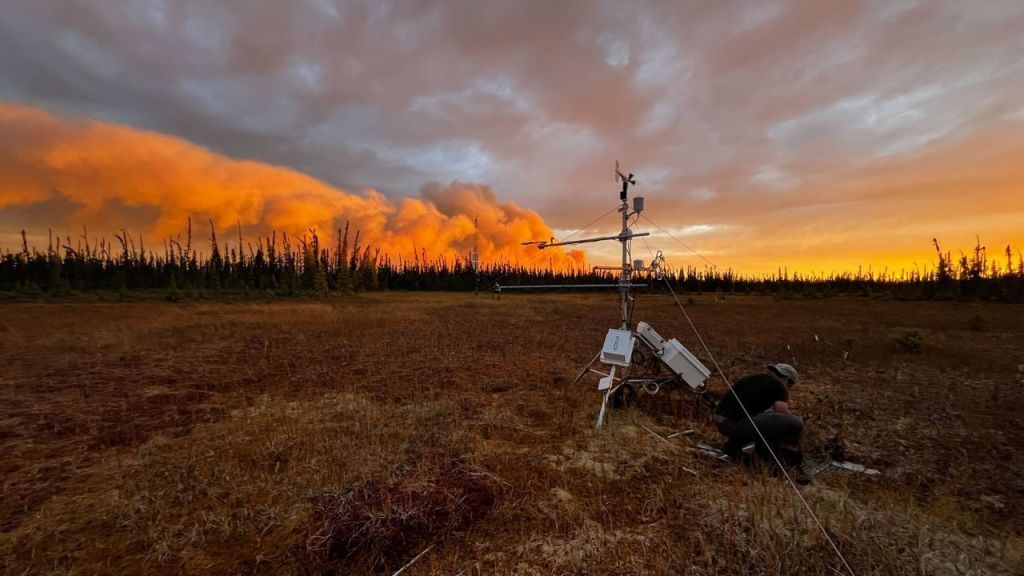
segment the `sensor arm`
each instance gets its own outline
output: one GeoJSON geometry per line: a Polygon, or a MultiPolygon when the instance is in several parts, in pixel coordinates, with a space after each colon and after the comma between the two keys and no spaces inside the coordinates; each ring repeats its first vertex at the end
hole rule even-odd
{"type": "MultiPolygon", "coordinates": [[[[622,284],[618,283],[614,284],[574,284],[530,285],[519,285],[503,286],[496,283],[494,286],[494,291],[499,293],[507,290],[530,289],[598,289],[608,288],[621,289],[622,284]]],[[[635,287],[645,288],[649,285],[645,283],[630,283],[629,287],[635,287]]]]}
{"type": "Polygon", "coordinates": [[[621,234],[613,236],[609,236],[562,242],[524,242],[523,245],[536,244],[540,250],[551,247],[572,245],[612,240],[619,241],[636,237],[649,236],[649,232],[637,233],[621,234]]]}

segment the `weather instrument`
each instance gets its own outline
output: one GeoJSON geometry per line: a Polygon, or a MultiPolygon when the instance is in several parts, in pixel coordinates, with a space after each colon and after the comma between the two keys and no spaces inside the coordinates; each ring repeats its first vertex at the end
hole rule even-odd
{"type": "MultiPolygon", "coordinates": [[[[634,283],[634,277],[641,274],[649,274],[666,284],[711,361],[736,399],[774,461],[849,573],[854,574],[842,553],[807,502],[735,391],[696,329],[664,274],[664,258],[660,250],[646,268],[642,260],[631,260],[631,242],[633,238],[648,236],[645,232],[634,232],[630,227],[630,218],[639,218],[644,209],[644,197],[634,197],[631,208],[629,201],[629,187],[638,184],[633,174],[624,175],[616,161],[615,179],[622,184],[618,211],[621,215],[622,226],[618,235],[559,242],[555,240],[523,242],[542,250],[552,247],[606,241],[619,241],[622,247],[622,257],[620,266],[597,266],[595,270],[618,272],[618,283],[583,285],[494,286],[496,292],[514,289],[573,288],[618,288],[620,296],[621,325],[608,330],[601,349],[574,379],[574,384],[590,372],[599,376],[598,389],[604,393],[595,426],[602,427],[609,403],[623,404],[633,399],[639,391],[656,395],[662,388],[675,387],[694,392],[707,400],[706,383],[711,371],[676,339],[666,340],[647,323],[640,320],[632,330],[632,312],[635,301],[635,289],[647,285],[634,283]],[[606,373],[593,367],[598,362],[608,368],[606,373]]],[[[873,475],[880,474],[877,470],[844,461],[825,460],[808,462],[810,469],[804,472],[809,475],[839,469],[873,475]]],[[[725,456],[719,449],[700,443],[697,448],[698,453],[719,459],[725,456]]]]}
{"type": "Polygon", "coordinates": [[[599,352],[575,377],[574,384],[588,374],[599,375],[598,390],[604,392],[596,426],[602,427],[608,405],[619,406],[633,400],[639,391],[655,394],[662,389],[676,387],[704,395],[710,371],[676,339],[665,340],[648,323],[641,321],[633,327],[632,314],[635,303],[635,289],[648,286],[633,280],[644,274],[659,280],[664,279],[664,256],[659,250],[647,266],[642,259],[632,259],[632,238],[650,236],[649,232],[636,232],[630,228],[631,219],[635,224],[645,207],[644,197],[634,196],[629,203],[629,189],[638,183],[633,173],[624,174],[615,162],[615,181],[621,184],[618,212],[621,216],[621,229],[619,234],[574,240],[558,241],[554,238],[522,242],[526,246],[535,246],[540,250],[555,247],[616,240],[621,244],[621,264],[617,266],[595,266],[593,271],[614,272],[618,274],[618,282],[601,284],[525,285],[502,286],[495,283],[495,292],[522,289],[608,288],[619,290],[621,322],[618,327],[609,329],[599,352]],[[606,372],[593,368],[598,362],[606,368],[606,372]]]}

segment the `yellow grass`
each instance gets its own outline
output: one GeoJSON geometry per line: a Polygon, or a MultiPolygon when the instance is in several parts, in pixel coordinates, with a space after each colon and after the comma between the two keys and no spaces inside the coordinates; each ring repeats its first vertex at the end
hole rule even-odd
{"type": "MultiPolygon", "coordinates": [[[[319,574],[390,573],[433,545],[405,574],[833,574],[844,569],[789,487],[765,471],[726,466],[697,457],[680,436],[667,445],[650,435],[694,428],[699,439],[718,441],[707,412],[685,394],[645,396],[635,408],[616,412],[601,432],[592,429],[599,401],[593,380],[567,384],[615,322],[614,296],[528,296],[374,294],[334,300],[266,303],[7,304],[0,311],[0,447],[4,452],[0,530],[0,569],[9,574],[319,574]]],[[[1024,405],[1017,371],[1024,334],[1024,306],[843,300],[803,301],[697,296],[691,313],[732,378],[795,356],[805,379],[794,391],[795,409],[807,418],[809,446],[841,435],[852,458],[883,470],[881,478],[831,473],[802,491],[858,574],[1012,574],[1024,571],[1021,435],[1024,405]],[[893,337],[908,328],[922,333],[922,354],[904,353],[893,337]],[[971,329],[980,314],[985,330],[971,329]]],[[[671,299],[642,297],[635,315],[699,351],[671,299]]]]}

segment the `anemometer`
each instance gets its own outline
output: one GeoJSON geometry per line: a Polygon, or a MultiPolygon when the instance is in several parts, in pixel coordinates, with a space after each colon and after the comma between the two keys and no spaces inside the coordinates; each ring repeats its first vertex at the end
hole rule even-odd
{"type": "Polygon", "coordinates": [[[634,196],[630,206],[628,189],[638,183],[633,173],[624,174],[615,162],[615,181],[621,184],[618,211],[621,215],[621,231],[616,235],[559,242],[554,239],[522,242],[523,246],[535,246],[540,250],[555,247],[616,240],[622,246],[620,266],[595,266],[593,271],[618,272],[617,283],[598,284],[507,286],[495,285],[496,292],[519,289],[590,288],[618,288],[620,299],[621,325],[608,330],[600,352],[581,370],[572,383],[576,383],[589,373],[599,375],[598,390],[604,392],[596,426],[602,427],[608,403],[621,404],[636,396],[638,389],[654,395],[662,388],[679,387],[704,395],[710,371],[676,339],[665,340],[646,322],[641,321],[632,329],[632,313],[635,302],[635,289],[648,286],[633,279],[640,274],[648,274],[659,280],[664,279],[664,256],[660,250],[646,267],[642,259],[633,260],[631,256],[631,242],[633,238],[649,236],[650,232],[635,232],[629,226],[631,218],[639,218],[646,205],[642,196],[634,196]],[[592,367],[599,362],[606,367],[606,373],[592,367]],[[661,374],[663,369],[667,369],[668,375],[661,374]]]}

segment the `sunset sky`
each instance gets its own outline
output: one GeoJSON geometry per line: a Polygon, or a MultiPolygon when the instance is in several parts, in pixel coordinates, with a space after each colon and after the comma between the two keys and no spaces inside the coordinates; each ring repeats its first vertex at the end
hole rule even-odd
{"type": "MultiPolygon", "coordinates": [[[[76,236],[85,224],[98,236],[126,228],[155,241],[181,232],[187,218],[257,234],[270,230],[333,229],[350,219],[374,241],[392,250],[466,251],[472,243],[474,216],[479,218],[484,257],[535,257],[520,240],[566,235],[614,206],[618,198],[612,170],[616,159],[640,181],[634,192],[647,198],[647,215],[719,266],[757,274],[786,266],[792,271],[911,269],[933,263],[932,237],[954,251],[973,247],[976,234],[998,256],[1008,244],[1024,250],[1024,4],[1020,0],[963,2],[876,1],[688,2],[513,1],[407,2],[116,0],[75,1],[7,0],[0,12],[0,247],[16,248],[22,228],[44,246],[48,228],[76,236]]],[[[672,266],[703,266],[705,262],[642,220],[650,248],[663,250],[672,266]]],[[[589,264],[614,261],[616,244],[586,251],[589,264]]],[[[611,216],[589,234],[614,232],[617,225],[611,216]]],[[[544,254],[563,262],[583,255],[544,254]]],[[[649,258],[645,244],[636,243],[637,256],[649,258]]]]}

